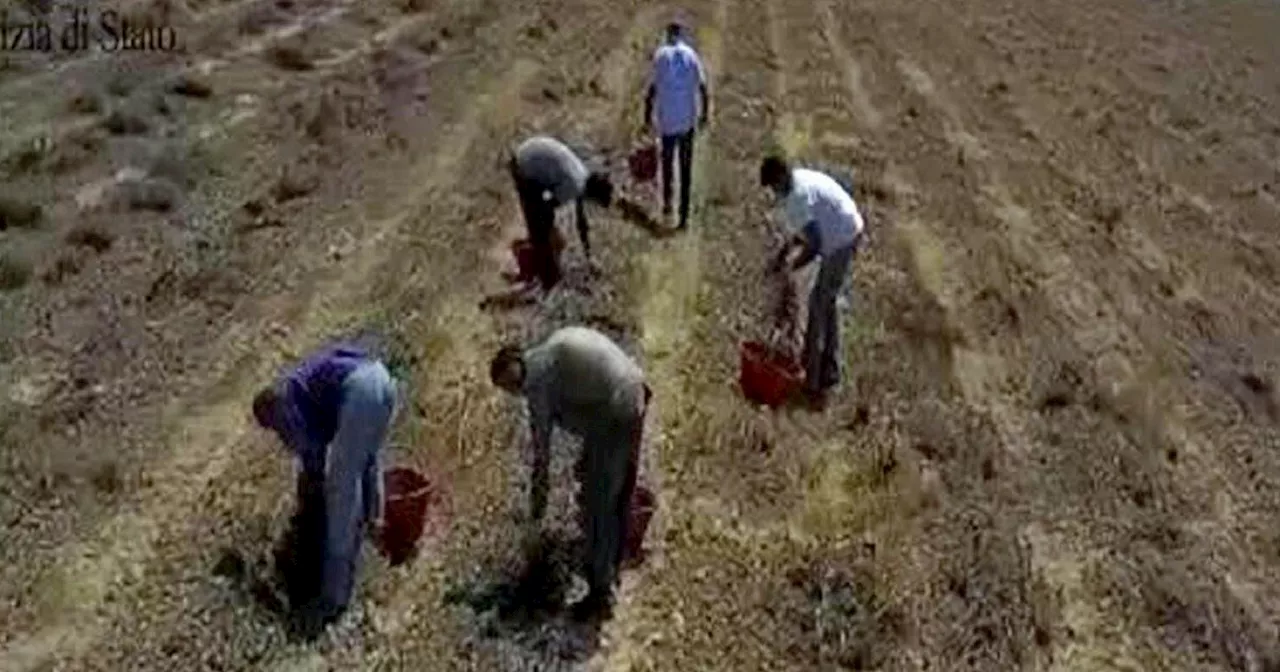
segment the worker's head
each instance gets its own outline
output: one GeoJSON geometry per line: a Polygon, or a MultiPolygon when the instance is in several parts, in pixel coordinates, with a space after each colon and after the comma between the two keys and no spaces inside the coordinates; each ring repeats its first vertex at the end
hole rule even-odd
{"type": "Polygon", "coordinates": [[[253,414],[258,425],[266,429],[273,429],[277,426],[278,406],[279,393],[274,385],[269,385],[262,388],[255,396],[253,400],[253,414]]]}
{"type": "Polygon", "coordinates": [[[786,160],[778,155],[772,154],[765,157],[760,165],[759,174],[760,185],[770,189],[780,196],[784,196],[791,192],[792,182],[791,169],[786,160]]]}
{"type": "Polygon", "coordinates": [[[524,384],[525,370],[522,348],[516,345],[508,345],[501,348],[492,359],[490,369],[490,377],[494,385],[512,394],[519,394],[524,384]]]}
{"type": "Polygon", "coordinates": [[[597,203],[606,208],[610,207],[612,203],[614,187],[609,175],[603,171],[593,171],[588,177],[585,184],[584,195],[587,199],[597,203]]]}
{"type": "Polygon", "coordinates": [[[679,41],[683,34],[683,27],[681,23],[673,20],[667,24],[664,32],[666,41],[669,43],[673,44],[679,41]]]}

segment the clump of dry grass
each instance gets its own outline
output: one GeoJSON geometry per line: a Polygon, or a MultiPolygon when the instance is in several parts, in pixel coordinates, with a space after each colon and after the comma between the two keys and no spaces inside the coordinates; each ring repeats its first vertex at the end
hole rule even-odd
{"type": "Polygon", "coordinates": [[[115,236],[102,225],[91,223],[81,223],[70,230],[64,240],[70,245],[88,248],[99,254],[108,250],[114,242],[115,236]]]}
{"type": "Polygon", "coordinates": [[[1051,632],[1053,609],[1036,608],[1036,603],[1048,600],[1047,592],[1034,578],[1027,549],[1019,541],[1014,530],[993,512],[964,507],[954,507],[946,511],[926,529],[923,552],[936,572],[928,593],[928,604],[918,605],[933,612],[922,635],[924,645],[936,659],[953,661],[948,669],[981,671],[1001,669],[1021,669],[1026,661],[1035,655],[1040,632],[1051,632]]]}
{"type": "Polygon", "coordinates": [[[427,9],[433,4],[433,0],[397,0],[395,6],[402,12],[407,14],[418,13],[427,9]]]}
{"type": "Polygon", "coordinates": [[[38,166],[47,154],[48,146],[46,139],[42,138],[35,142],[27,143],[16,151],[4,157],[3,164],[6,171],[12,175],[19,175],[30,172],[38,166]]]}
{"type": "Polygon", "coordinates": [[[151,129],[151,124],[144,114],[132,106],[118,106],[102,119],[102,127],[114,135],[139,135],[147,132],[151,129]]]}
{"type": "Polygon", "coordinates": [[[159,212],[169,212],[173,210],[181,199],[182,191],[179,186],[167,179],[151,177],[121,181],[117,186],[119,200],[126,208],[133,210],[159,212]]]}
{"type": "Polygon", "coordinates": [[[272,192],[274,199],[278,204],[306,196],[316,190],[319,186],[319,176],[314,170],[307,166],[289,166],[284,169],[272,192]]]}
{"type": "Polygon", "coordinates": [[[268,1],[252,4],[240,18],[238,26],[239,32],[244,35],[257,35],[261,34],[271,27],[285,23],[288,19],[287,13],[280,8],[286,4],[268,1]]]}
{"type": "Polygon", "coordinates": [[[46,285],[55,286],[62,284],[66,279],[79,273],[82,267],[82,263],[79,256],[73,252],[67,251],[60,254],[52,264],[42,272],[41,279],[46,285]]]}
{"type": "Polygon", "coordinates": [[[183,73],[174,78],[168,85],[168,90],[175,94],[190,98],[207,99],[213,95],[213,88],[204,80],[191,73],[183,73]]]}
{"type": "Polygon", "coordinates": [[[108,78],[105,86],[107,93],[113,96],[123,98],[131,94],[144,80],[142,73],[132,70],[115,70],[108,78]]]}
{"type": "Polygon", "coordinates": [[[314,68],[313,61],[300,44],[278,44],[273,46],[268,50],[266,55],[269,62],[279,68],[287,71],[298,72],[307,71],[314,68]]]}
{"type": "Polygon", "coordinates": [[[0,291],[10,291],[18,289],[26,285],[32,276],[33,271],[31,263],[27,260],[11,252],[0,252],[0,291]]]}
{"type": "Polygon", "coordinates": [[[11,195],[0,195],[0,232],[9,228],[19,228],[30,229],[38,227],[43,221],[44,217],[43,208],[38,204],[11,195]]]}
{"type": "Polygon", "coordinates": [[[802,644],[795,652],[799,658],[819,669],[827,669],[832,666],[855,670],[878,669],[884,666],[898,646],[904,624],[902,611],[889,601],[867,561],[842,558],[812,559],[787,571],[787,580],[791,587],[790,605],[794,621],[802,634],[802,644]]]}
{"type": "Polygon", "coordinates": [[[55,143],[46,163],[47,169],[56,174],[61,174],[79,167],[83,165],[99,154],[103,143],[103,138],[101,129],[90,127],[69,135],[55,143]]]}
{"type": "Polygon", "coordinates": [[[67,109],[72,112],[78,114],[87,115],[96,114],[102,111],[102,101],[99,95],[91,91],[80,91],[69,98],[67,104],[67,109]]]}

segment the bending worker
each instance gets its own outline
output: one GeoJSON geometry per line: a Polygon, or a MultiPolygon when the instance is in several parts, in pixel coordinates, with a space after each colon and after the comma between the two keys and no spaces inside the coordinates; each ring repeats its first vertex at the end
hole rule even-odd
{"type": "Polygon", "coordinates": [[[644,419],[651,394],[640,368],[619,346],[602,333],[585,327],[565,327],[554,332],[542,343],[526,350],[513,345],[502,348],[492,360],[490,374],[495,385],[527,400],[532,425],[533,459],[531,494],[531,519],[535,532],[546,508],[552,430],[557,425],[582,439],[583,446],[576,473],[581,487],[578,502],[587,542],[586,570],[589,594],[574,610],[581,619],[606,614],[611,608],[628,520],[628,509],[635,486],[644,419]]]}
{"type": "MultiPolygon", "coordinates": [[[[379,457],[396,407],[396,387],[385,365],[360,348],[342,343],[320,349],[256,395],[252,409],[259,425],[275,432],[295,456],[302,507],[320,507],[324,523],[318,558],[300,557],[301,561],[315,560],[320,564],[312,579],[319,585],[302,586],[299,594],[291,595],[291,604],[307,629],[316,629],[334,621],[343,613],[351,601],[365,526],[382,527],[383,487],[379,457]]],[[[308,567],[295,570],[308,575],[308,567]]]]}
{"type": "Polygon", "coordinates": [[[652,74],[645,101],[645,122],[655,124],[661,139],[663,216],[670,216],[671,210],[673,157],[678,150],[680,178],[680,204],[678,228],[684,229],[688,224],[695,131],[698,125],[705,125],[709,116],[710,104],[704,67],[698,54],[683,38],[683,30],[681,24],[672,22],[666,28],[666,42],[655,51],[652,64],[652,74]],[[658,116],[654,117],[655,101],[658,116]],[[701,112],[699,112],[699,96],[701,100],[701,112]]]}
{"type": "Polygon", "coordinates": [[[606,173],[599,171],[590,171],[579,157],[561,141],[547,136],[535,136],[524,141],[515,151],[509,163],[509,170],[515,182],[533,251],[539,279],[544,290],[549,291],[561,278],[558,256],[553,243],[556,212],[561,205],[573,202],[578,233],[589,264],[593,265],[588,234],[588,221],[585,214],[585,202],[589,200],[608,208],[612,203],[613,185],[606,173]]]}
{"type": "Polygon", "coordinates": [[[808,317],[804,340],[803,360],[806,376],[805,390],[812,402],[820,405],[829,390],[839,384],[841,377],[839,323],[837,302],[849,277],[854,255],[863,238],[864,221],[851,195],[831,176],[815,170],[792,167],[781,157],[769,156],[762,161],[759,178],[761,186],[770,188],[780,200],[790,225],[788,240],[773,261],[772,268],[775,272],[796,272],[820,256],[821,265],[809,298],[808,317]]]}

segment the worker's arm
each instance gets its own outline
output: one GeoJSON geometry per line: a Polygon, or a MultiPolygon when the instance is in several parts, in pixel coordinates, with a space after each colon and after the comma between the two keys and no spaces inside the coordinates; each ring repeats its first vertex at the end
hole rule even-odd
{"type": "Polygon", "coordinates": [[[697,63],[699,82],[699,89],[701,100],[701,113],[699,121],[702,126],[706,124],[710,115],[710,101],[708,85],[704,66],[700,58],[697,63]]]}
{"type": "Polygon", "coordinates": [[[702,106],[701,108],[700,123],[703,125],[707,124],[710,114],[710,100],[708,87],[705,81],[700,82],[699,89],[701,97],[702,106]]]}
{"type": "Polygon", "coordinates": [[[820,250],[818,228],[817,222],[811,220],[804,228],[802,234],[796,238],[795,246],[800,248],[801,252],[792,262],[790,270],[795,271],[805,267],[816,258],[820,250]]]}
{"type": "Polygon", "coordinates": [[[773,261],[771,268],[775,272],[799,270],[813,261],[819,252],[817,233],[817,226],[815,222],[810,222],[802,232],[790,235],[773,261]]]}
{"type": "Polygon", "coordinates": [[[291,386],[285,385],[277,401],[277,422],[273,430],[295,459],[296,472],[300,477],[304,475],[314,481],[323,482],[327,446],[314,440],[308,430],[308,421],[292,398],[294,392],[291,386]]]}
{"type": "Polygon", "coordinates": [[[591,252],[589,242],[588,229],[589,223],[586,216],[586,211],[583,198],[578,198],[575,203],[575,219],[579,238],[584,249],[584,253],[589,261],[591,258],[591,252]]]}
{"type": "Polygon", "coordinates": [[[539,390],[529,398],[533,457],[531,484],[531,510],[532,522],[537,523],[542,519],[546,506],[549,474],[550,442],[553,427],[551,408],[544,390],[539,390]]]}
{"type": "Polygon", "coordinates": [[[364,505],[364,516],[367,523],[376,528],[382,525],[385,521],[385,496],[380,451],[374,453],[362,474],[362,501],[364,505]]]}
{"type": "Polygon", "coordinates": [[[647,89],[644,106],[644,123],[646,127],[652,123],[653,113],[653,106],[656,95],[656,84],[652,80],[647,89]]]}

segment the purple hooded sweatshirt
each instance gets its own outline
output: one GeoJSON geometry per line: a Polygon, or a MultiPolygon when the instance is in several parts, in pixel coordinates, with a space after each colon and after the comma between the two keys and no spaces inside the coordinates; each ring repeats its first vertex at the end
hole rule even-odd
{"type": "Polygon", "coordinates": [[[313,475],[323,474],[326,448],[336,434],[344,381],[358,366],[373,360],[367,350],[348,343],[339,343],[324,347],[307,357],[278,381],[280,426],[275,428],[282,439],[301,461],[304,470],[313,475]]]}

